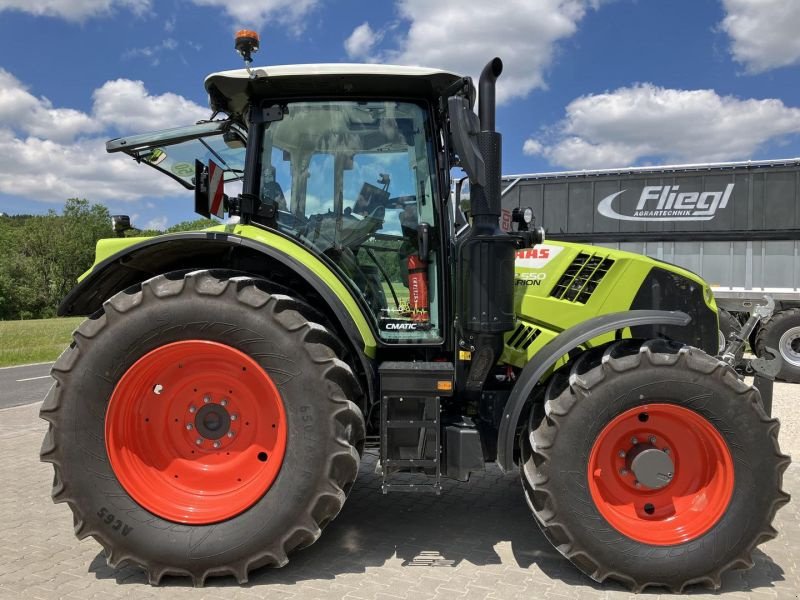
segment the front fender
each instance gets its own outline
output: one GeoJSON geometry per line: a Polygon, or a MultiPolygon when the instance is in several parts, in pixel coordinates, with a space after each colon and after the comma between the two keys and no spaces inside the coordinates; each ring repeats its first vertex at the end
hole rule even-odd
{"type": "Polygon", "coordinates": [[[534,388],[547,371],[561,358],[571,350],[597,337],[623,328],[647,325],[687,326],[692,318],[684,312],[649,310],[634,310],[607,314],[586,321],[559,334],[546,345],[525,365],[510,395],[505,407],[498,435],[497,463],[503,471],[510,471],[514,466],[514,444],[519,417],[534,388]]]}

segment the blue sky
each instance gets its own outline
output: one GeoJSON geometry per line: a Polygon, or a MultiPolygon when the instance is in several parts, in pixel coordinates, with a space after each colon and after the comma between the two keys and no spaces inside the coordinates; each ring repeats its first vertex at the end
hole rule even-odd
{"type": "Polygon", "coordinates": [[[136,225],[160,227],[193,218],[191,196],[171,180],[124,157],[104,153],[104,142],[112,137],[191,123],[208,115],[202,80],[209,72],[241,67],[232,47],[232,33],[242,25],[259,30],[263,41],[255,64],[377,61],[440,67],[475,75],[489,58],[498,54],[507,64],[499,92],[498,126],[504,135],[504,173],[518,173],[655,164],[800,157],[800,2],[783,0],[517,0],[490,3],[472,0],[327,1],[323,0],[0,0],[0,212],[39,213],[60,208],[66,198],[76,196],[107,204],[112,212],[131,214],[136,225]]]}

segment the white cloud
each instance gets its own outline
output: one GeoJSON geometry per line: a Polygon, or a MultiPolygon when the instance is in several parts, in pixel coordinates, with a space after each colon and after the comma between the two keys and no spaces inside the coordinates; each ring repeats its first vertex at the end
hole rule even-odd
{"type": "Polygon", "coordinates": [[[144,167],[126,156],[108,155],[105,151],[105,140],[101,138],[90,138],[67,144],[31,137],[22,139],[14,136],[10,131],[0,129],[0,156],[4,157],[0,164],[0,193],[18,197],[25,197],[39,201],[62,203],[69,197],[81,197],[96,201],[106,200],[125,201],[135,200],[148,195],[159,196],[177,195],[180,190],[176,183],[163,176],[143,171],[144,167]]]}
{"type": "Polygon", "coordinates": [[[210,110],[172,92],[156,96],[149,94],[142,81],[119,79],[104,84],[93,93],[94,104],[93,111],[97,119],[104,124],[114,126],[117,130],[126,132],[142,132],[187,125],[210,116],[210,110]]]}
{"type": "Polygon", "coordinates": [[[164,52],[168,52],[178,48],[179,42],[173,38],[167,38],[158,45],[132,48],[123,53],[123,58],[130,58],[143,57],[149,59],[152,66],[159,66],[161,56],[164,52]]]}
{"type": "Polygon", "coordinates": [[[532,139],[527,139],[523,145],[523,154],[530,156],[542,154],[544,149],[541,143],[536,140],[532,139]]]}
{"type": "Polygon", "coordinates": [[[800,3],[796,0],[722,0],[726,15],[720,26],[731,38],[731,49],[734,59],[745,66],[747,72],[753,74],[764,72],[775,68],[800,64],[800,3]]]}
{"type": "Polygon", "coordinates": [[[166,229],[168,220],[167,216],[162,215],[151,219],[144,225],[143,229],[147,230],[151,230],[162,231],[166,229]]]}
{"type": "Polygon", "coordinates": [[[102,128],[88,115],[77,110],[62,108],[54,108],[48,99],[32,95],[23,84],[8,72],[0,68],[0,126],[3,124],[21,133],[44,137],[57,141],[68,141],[80,134],[96,133],[102,128]]]}
{"type": "Polygon", "coordinates": [[[318,4],[318,0],[191,0],[195,4],[201,6],[209,6],[221,8],[227,13],[237,27],[243,26],[260,27],[268,20],[272,20],[280,24],[291,26],[295,31],[303,30],[303,20],[318,4]]]}
{"type": "Polygon", "coordinates": [[[149,196],[174,196],[185,192],[172,180],[135,163],[130,157],[105,153],[105,141],[113,135],[107,130],[111,126],[119,131],[146,131],[190,122],[197,117],[205,117],[209,112],[192,102],[174,94],[149,95],[142,82],[123,80],[109,81],[95,92],[95,103],[92,115],[69,108],[54,107],[47,98],[33,96],[22,83],[9,73],[0,68],[0,163],[0,193],[42,201],[62,203],[68,197],[85,197],[95,201],[127,201],[149,196]]]}
{"type": "Polygon", "coordinates": [[[352,34],[344,41],[344,46],[348,56],[353,59],[363,59],[368,57],[372,52],[375,45],[379,40],[378,34],[372,29],[368,22],[364,22],[353,30],[352,34]]]}
{"type": "Polygon", "coordinates": [[[641,160],[671,162],[703,162],[748,159],[764,144],[800,133],[800,108],[787,107],[778,99],[740,99],[730,96],[719,96],[714,90],[687,90],[667,89],[648,84],[641,84],[607,93],[580,97],[566,106],[566,116],[560,123],[540,137],[527,140],[523,149],[528,155],[541,154],[554,164],[569,168],[595,168],[629,166],[641,160]]]}
{"type": "MultiPolygon", "coordinates": [[[[488,3],[482,0],[397,0],[397,8],[401,18],[409,23],[407,32],[400,36],[395,48],[369,54],[369,60],[445,68],[475,77],[486,62],[496,55],[504,60],[505,70],[498,83],[498,102],[525,96],[534,89],[545,87],[544,75],[553,62],[559,42],[572,36],[587,10],[598,6],[601,0],[508,0],[488,3]]],[[[356,28],[345,43],[366,53],[375,41],[368,35],[375,32],[366,22],[356,28]]]]}
{"type": "Polygon", "coordinates": [[[151,0],[0,0],[0,12],[7,10],[19,11],[38,16],[56,17],[71,21],[83,21],[91,17],[106,15],[118,8],[123,8],[132,12],[137,15],[142,15],[149,12],[152,5],[151,0]]]}

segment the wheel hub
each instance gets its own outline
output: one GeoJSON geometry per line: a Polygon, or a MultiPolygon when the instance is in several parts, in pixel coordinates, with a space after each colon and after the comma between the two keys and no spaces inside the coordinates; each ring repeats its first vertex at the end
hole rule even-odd
{"type": "Polygon", "coordinates": [[[635,447],[628,455],[628,468],[634,475],[637,481],[643,486],[650,489],[660,489],[666,486],[672,481],[674,474],[674,463],[666,452],[650,444],[642,444],[635,447]]]}
{"type": "Polygon", "coordinates": [[[199,435],[203,438],[210,440],[217,440],[226,436],[231,430],[231,415],[222,404],[208,403],[203,406],[196,414],[194,421],[194,427],[199,435]]]}
{"type": "Polygon", "coordinates": [[[785,361],[794,366],[800,367],[800,327],[793,327],[788,329],[782,334],[778,344],[780,354],[785,361]]]}

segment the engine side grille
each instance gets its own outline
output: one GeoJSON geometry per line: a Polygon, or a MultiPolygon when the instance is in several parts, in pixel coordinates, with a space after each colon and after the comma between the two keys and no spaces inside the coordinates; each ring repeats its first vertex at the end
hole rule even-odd
{"type": "Polygon", "coordinates": [[[585,253],[581,252],[572,262],[552,290],[550,296],[560,299],[585,304],[589,299],[606,274],[614,264],[614,260],[608,258],[602,255],[585,253]]]}
{"type": "Polygon", "coordinates": [[[517,350],[526,350],[535,339],[541,334],[541,330],[535,327],[520,322],[506,343],[506,345],[517,350]]]}

